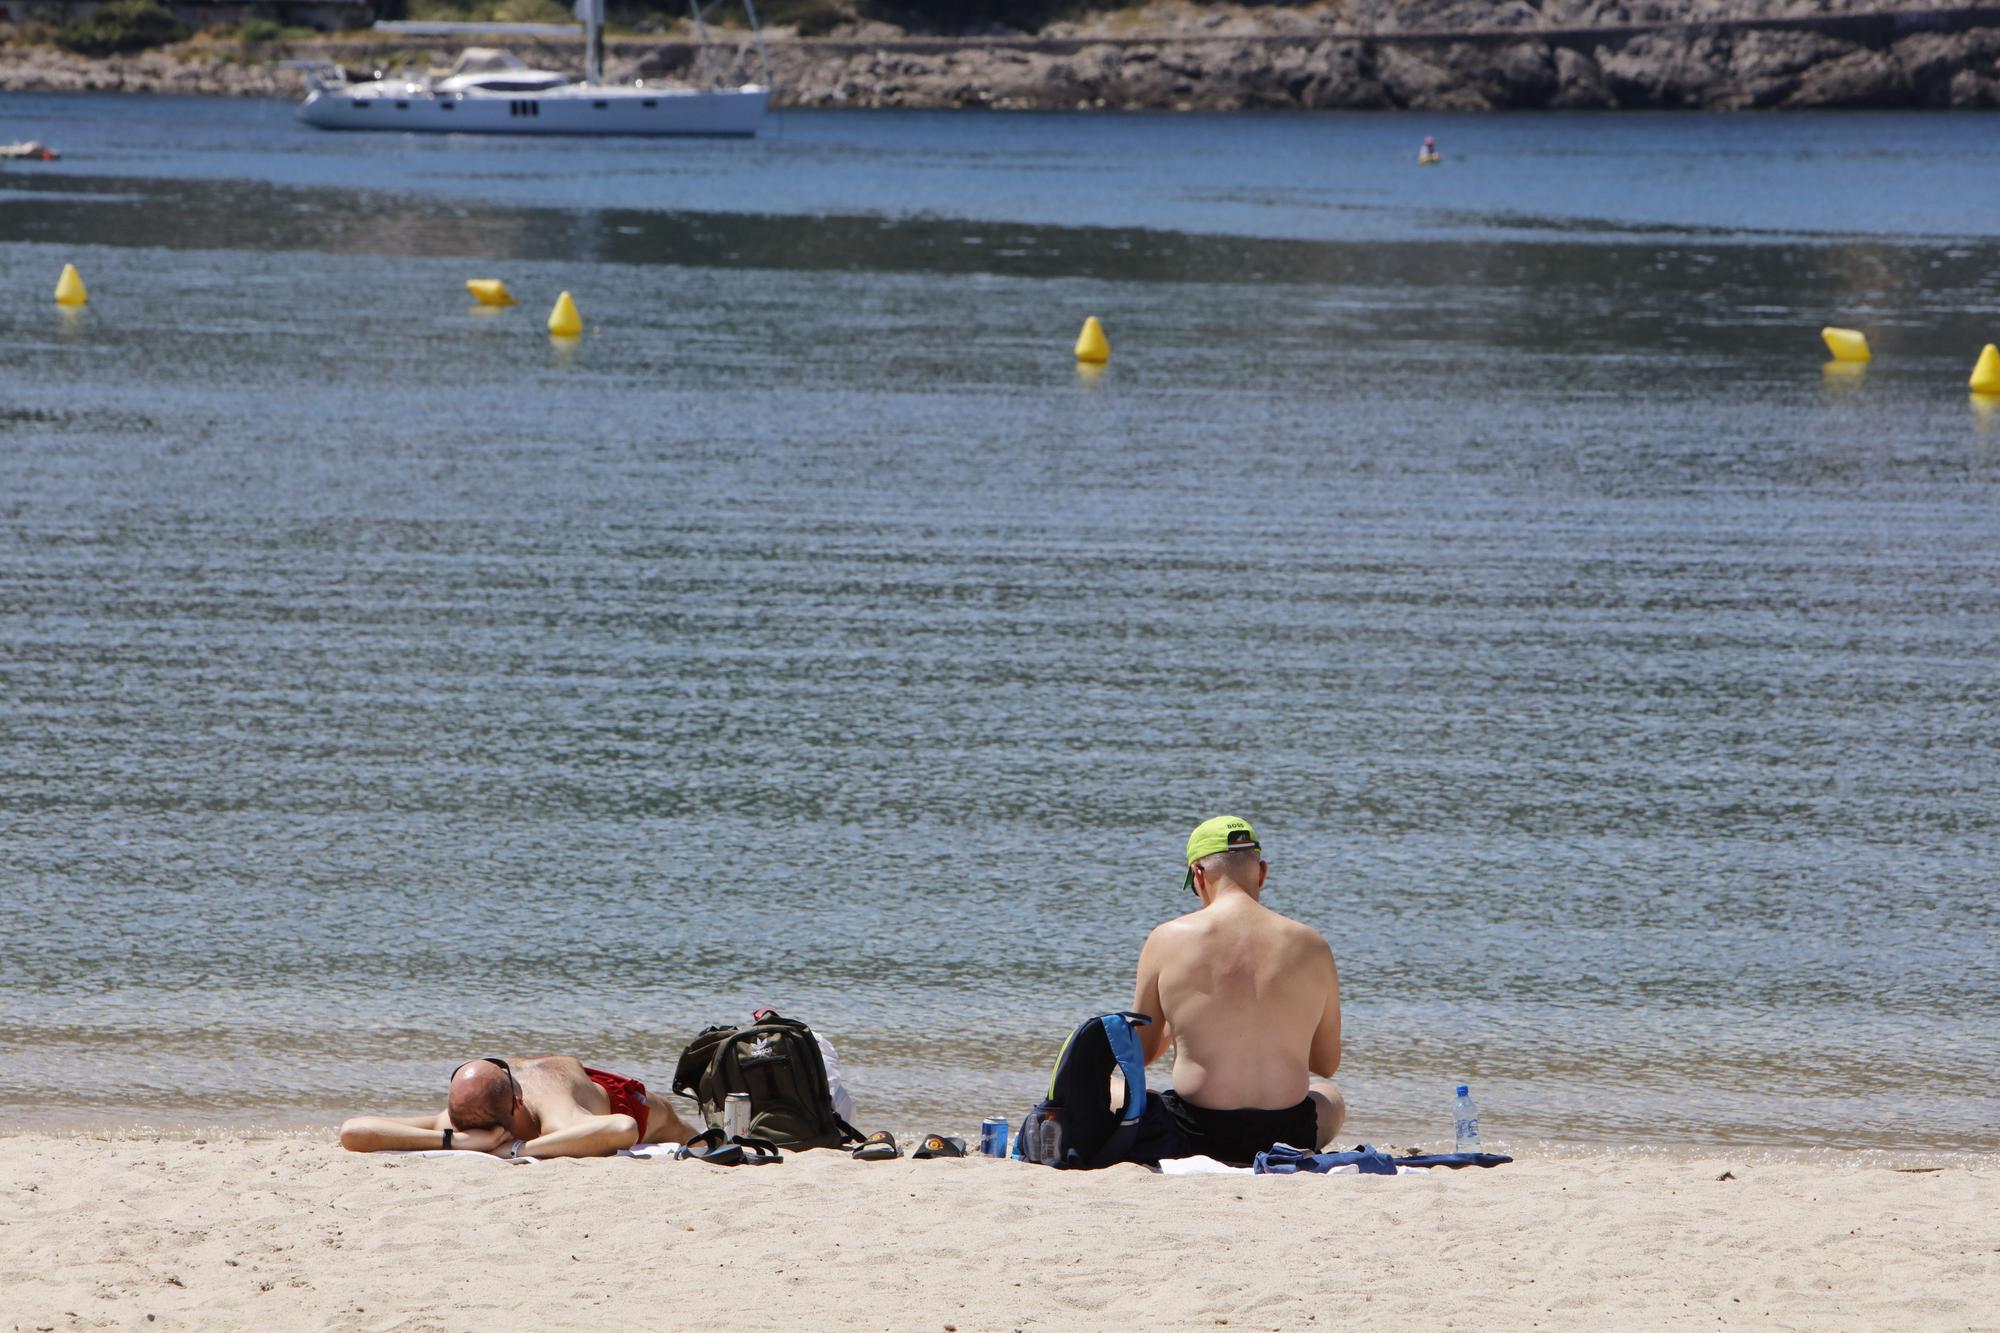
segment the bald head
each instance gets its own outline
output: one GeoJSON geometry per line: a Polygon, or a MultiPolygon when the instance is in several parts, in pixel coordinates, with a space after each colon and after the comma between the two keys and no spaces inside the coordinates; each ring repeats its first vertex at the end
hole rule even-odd
{"type": "Polygon", "coordinates": [[[448,1111],[453,1125],[461,1130],[511,1124],[516,1088],[511,1072],[488,1059],[477,1059],[462,1065],[452,1077],[449,1094],[448,1111]]]}

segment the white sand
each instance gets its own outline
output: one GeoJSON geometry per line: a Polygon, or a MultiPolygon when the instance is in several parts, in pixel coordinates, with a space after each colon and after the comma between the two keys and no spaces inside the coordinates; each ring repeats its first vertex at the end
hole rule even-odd
{"type": "Polygon", "coordinates": [[[819,1151],[759,1169],[618,1160],[527,1165],[345,1154],[326,1140],[21,1136],[0,1138],[0,1327],[443,1329],[948,1329],[1663,1328],[2000,1329],[2000,1164],[1985,1162],[1914,1174],[1866,1164],[1575,1158],[1420,1177],[1164,1177],[1133,1167],[1078,1174],[983,1160],[864,1163],[819,1151]]]}

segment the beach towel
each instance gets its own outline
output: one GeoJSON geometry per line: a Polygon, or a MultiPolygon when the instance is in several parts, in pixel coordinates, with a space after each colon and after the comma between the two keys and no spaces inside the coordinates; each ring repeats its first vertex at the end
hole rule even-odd
{"type": "Polygon", "coordinates": [[[1511,1156],[1482,1152],[1461,1153],[1415,1154],[1393,1159],[1397,1166],[1407,1168],[1422,1168],[1441,1167],[1455,1169],[1470,1166],[1488,1168],[1512,1162],[1511,1156]]]}
{"type": "MultiPolygon", "coordinates": [[[[459,1149],[427,1149],[381,1154],[386,1156],[429,1158],[464,1158],[481,1159],[501,1165],[529,1165],[552,1159],[529,1156],[503,1157],[492,1154],[459,1149]]],[[[610,1156],[645,1161],[672,1160],[680,1145],[676,1143],[652,1143],[619,1150],[610,1156]]]]}
{"type": "Polygon", "coordinates": [[[1314,1152],[1279,1143],[1268,1151],[1258,1154],[1252,1169],[1256,1174],[1326,1174],[1350,1169],[1359,1174],[1394,1175],[1404,1170],[1436,1167],[1457,1168],[1469,1166],[1492,1167],[1513,1161],[1509,1156],[1487,1153],[1410,1154],[1396,1159],[1366,1143],[1344,1152],[1314,1152]]]}
{"type": "Polygon", "coordinates": [[[1254,1174],[1253,1168],[1231,1166],[1210,1157],[1197,1155],[1189,1157],[1163,1159],[1158,1164],[1159,1173],[1166,1175],[1185,1176],[1212,1174],[1254,1174]]]}

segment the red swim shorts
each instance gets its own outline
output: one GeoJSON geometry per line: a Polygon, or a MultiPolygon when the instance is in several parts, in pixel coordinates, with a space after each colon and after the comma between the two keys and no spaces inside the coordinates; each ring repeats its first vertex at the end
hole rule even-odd
{"type": "Polygon", "coordinates": [[[650,1109],[646,1099],[646,1087],[641,1081],[585,1066],[584,1071],[588,1078],[605,1091],[609,1100],[611,1114],[623,1114],[631,1116],[636,1122],[639,1142],[645,1142],[649,1123],[650,1109]]]}

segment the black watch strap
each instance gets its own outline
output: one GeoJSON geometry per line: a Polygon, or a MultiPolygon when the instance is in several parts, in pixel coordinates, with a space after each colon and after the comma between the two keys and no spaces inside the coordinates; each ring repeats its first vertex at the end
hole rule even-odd
{"type": "Polygon", "coordinates": [[[443,1128],[443,1149],[451,1150],[454,1131],[450,1125],[443,1128]]]}

